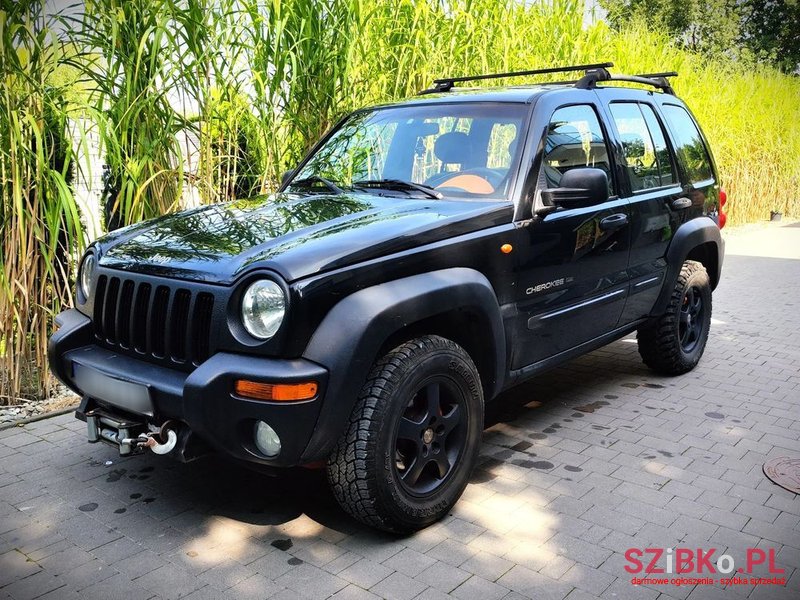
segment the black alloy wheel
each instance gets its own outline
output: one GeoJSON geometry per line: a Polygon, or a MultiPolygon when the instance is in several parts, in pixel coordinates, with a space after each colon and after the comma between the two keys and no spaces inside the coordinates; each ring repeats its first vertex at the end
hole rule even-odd
{"type": "Polygon", "coordinates": [[[685,261],[672,292],[665,311],[661,316],[652,319],[638,329],[637,338],[639,352],[645,364],[656,372],[667,375],[680,375],[693,369],[698,363],[703,354],[710,331],[712,304],[712,292],[708,273],[701,263],[694,261],[685,261]]]}
{"type": "Polygon", "coordinates": [[[444,377],[434,377],[426,383],[415,393],[398,423],[395,446],[395,467],[401,483],[411,495],[425,496],[433,492],[449,477],[463,452],[466,438],[466,425],[462,419],[465,415],[464,399],[453,382],[444,377]]]}
{"type": "Polygon", "coordinates": [[[701,338],[704,330],[703,311],[704,309],[701,290],[696,286],[692,286],[687,289],[683,299],[680,312],[679,329],[679,335],[682,348],[684,352],[689,353],[694,349],[701,338]]]}
{"type": "Polygon", "coordinates": [[[354,406],[347,426],[328,460],[328,479],[337,501],[351,516],[368,525],[397,533],[406,533],[424,528],[447,515],[466,487],[479,450],[483,427],[483,393],[479,373],[469,355],[461,346],[443,337],[428,335],[405,342],[387,353],[375,363],[354,406]]]}

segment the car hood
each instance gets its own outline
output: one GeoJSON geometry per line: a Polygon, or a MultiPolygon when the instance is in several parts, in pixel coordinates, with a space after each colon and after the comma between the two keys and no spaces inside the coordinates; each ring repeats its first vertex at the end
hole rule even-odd
{"type": "Polygon", "coordinates": [[[513,209],[509,202],[412,199],[359,194],[319,195],[277,194],[272,196],[207,206],[180,212],[118,230],[98,241],[101,265],[111,268],[197,281],[229,283],[246,271],[256,268],[272,269],[289,281],[433,242],[456,235],[510,222],[513,209]]]}

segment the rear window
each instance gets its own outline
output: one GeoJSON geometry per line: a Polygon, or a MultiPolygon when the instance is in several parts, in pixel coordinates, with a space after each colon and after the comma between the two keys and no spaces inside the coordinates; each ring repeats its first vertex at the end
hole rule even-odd
{"type": "Polygon", "coordinates": [[[663,132],[650,106],[636,103],[611,103],[610,108],[624,149],[625,165],[633,192],[672,185],[675,181],[671,160],[663,132]]]}
{"type": "Polygon", "coordinates": [[[695,183],[706,180],[713,179],[713,175],[709,155],[697,126],[693,119],[685,108],[675,105],[663,105],[663,112],[675,137],[678,159],[685,169],[689,178],[689,183],[695,183]]]}

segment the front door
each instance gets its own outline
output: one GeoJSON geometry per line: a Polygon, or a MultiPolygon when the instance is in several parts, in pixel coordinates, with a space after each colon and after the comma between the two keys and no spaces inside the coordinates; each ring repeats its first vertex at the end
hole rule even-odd
{"type": "Polygon", "coordinates": [[[520,228],[518,242],[524,247],[516,267],[517,294],[514,344],[512,350],[512,369],[518,369],[569,350],[616,328],[627,294],[627,266],[630,234],[628,202],[617,195],[616,178],[607,143],[607,135],[600,123],[596,105],[587,103],[560,107],[553,111],[545,135],[538,188],[558,188],[561,176],[571,168],[592,167],[604,170],[609,177],[609,199],[597,205],[558,209],[543,217],[535,217],[520,228]]]}

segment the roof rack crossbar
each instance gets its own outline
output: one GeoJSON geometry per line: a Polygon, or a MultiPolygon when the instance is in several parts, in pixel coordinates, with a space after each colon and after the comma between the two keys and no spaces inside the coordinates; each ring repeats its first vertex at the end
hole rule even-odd
{"type": "Polygon", "coordinates": [[[638,77],[649,78],[662,78],[664,79],[672,77],[678,77],[678,73],[675,71],[671,71],[667,72],[653,73],[641,74],[637,74],[638,77]]]}
{"type": "Polygon", "coordinates": [[[637,83],[654,87],[668,94],[676,95],[668,79],[679,75],[674,71],[633,75],[609,73],[608,68],[613,66],[612,62],[600,63],[547,68],[531,70],[435,79],[433,88],[421,91],[420,95],[444,92],[448,92],[453,88],[455,83],[514,77],[566,72],[584,71],[585,73],[581,79],[570,81],[546,82],[552,85],[572,85],[580,89],[593,89],[597,83],[612,81],[619,81],[637,83]]]}
{"type": "Polygon", "coordinates": [[[561,72],[584,71],[589,71],[593,69],[603,69],[614,66],[610,61],[603,63],[566,66],[511,72],[455,77],[442,78],[434,80],[434,87],[420,92],[422,94],[436,93],[449,91],[453,87],[455,83],[484,80],[555,73],[561,72]]]}
{"type": "Polygon", "coordinates": [[[658,74],[638,75],[613,74],[604,69],[590,70],[576,83],[575,87],[581,89],[592,89],[599,83],[609,81],[619,81],[637,83],[654,87],[661,90],[665,93],[675,96],[675,93],[667,78],[677,76],[677,72],[671,72],[658,74]]]}

